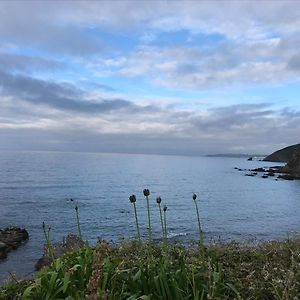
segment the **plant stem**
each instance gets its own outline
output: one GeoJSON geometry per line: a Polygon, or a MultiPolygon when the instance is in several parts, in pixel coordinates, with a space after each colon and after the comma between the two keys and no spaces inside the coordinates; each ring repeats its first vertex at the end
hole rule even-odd
{"type": "Polygon", "coordinates": [[[152,241],[152,235],[151,224],[150,209],[149,200],[148,196],[146,196],[147,204],[148,214],[148,218],[149,234],[149,240],[151,244],[152,241]]]}
{"type": "Polygon", "coordinates": [[[164,210],[164,232],[165,242],[167,239],[167,227],[166,222],[167,224],[166,219],[166,210],[164,210]]]}
{"type": "Polygon", "coordinates": [[[54,254],[50,240],[50,232],[51,228],[49,226],[48,230],[48,234],[46,231],[45,227],[45,223],[43,221],[43,226],[42,226],[47,247],[49,258],[50,256],[53,262],[55,258],[54,259],[54,254]]]}
{"type": "Polygon", "coordinates": [[[165,239],[164,230],[163,222],[162,213],[161,207],[160,203],[158,203],[160,215],[160,219],[162,228],[162,233],[163,241],[165,239]]]}
{"type": "Polygon", "coordinates": [[[200,245],[202,248],[203,251],[203,245],[204,247],[203,243],[204,241],[203,232],[201,228],[200,218],[199,213],[197,201],[195,199],[194,203],[195,202],[197,217],[199,232],[199,241],[200,245]]]}
{"type": "Polygon", "coordinates": [[[78,208],[76,205],[75,209],[76,213],[77,224],[79,236],[79,237],[83,242],[83,239],[81,230],[79,216],[78,208]]]}
{"type": "Polygon", "coordinates": [[[135,216],[136,222],[137,232],[139,243],[141,241],[140,236],[139,225],[138,220],[136,207],[135,203],[133,203],[134,207],[135,216]]]}

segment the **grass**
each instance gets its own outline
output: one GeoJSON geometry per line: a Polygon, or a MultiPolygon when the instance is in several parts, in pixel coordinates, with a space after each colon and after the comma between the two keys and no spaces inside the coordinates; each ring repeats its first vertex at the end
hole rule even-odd
{"type": "MultiPolygon", "coordinates": [[[[128,241],[113,246],[102,240],[93,247],[85,243],[80,251],[67,253],[63,256],[52,261],[51,265],[36,273],[34,279],[19,281],[15,279],[0,289],[0,300],[84,299],[137,300],[182,300],[242,299],[277,300],[299,299],[300,291],[300,239],[270,242],[257,245],[243,246],[233,242],[225,245],[219,244],[203,245],[203,233],[200,222],[200,216],[196,200],[197,196],[193,193],[193,199],[195,203],[199,233],[199,241],[187,247],[179,244],[167,243],[167,223],[166,214],[168,206],[164,205],[163,238],[161,243],[152,243],[149,200],[150,190],[143,190],[147,201],[149,232],[149,241],[142,241],[140,238],[135,194],[129,197],[129,201],[133,203],[138,240],[128,241]]],[[[47,247],[51,256],[50,228],[47,232],[43,222],[43,228],[47,247]]],[[[78,207],[76,206],[76,221],[80,237],[82,237],[80,226],[78,207]]],[[[158,202],[161,222],[162,222],[160,198],[158,202]]]]}
{"type": "Polygon", "coordinates": [[[148,259],[147,244],[136,241],[130,241],[124,242],[117,246],[112,246],[103,241],[99,242],[95,247],[85,246],[81,251],[69,253],[58,259],[50,266],[37,273],[35,279],[31,281],[10,282],[0,290],[0,299],[88,299],[209,299],[298,299],[300,292],[300,239],[291,241],[270,242],[254,246],[242,246],[235,243],[224,245],[211,245],[205,248],[205,259],[199,253],[199,245],[185,247],[176,244],[160,245],[153,245],[151,260],[148,259]]]}

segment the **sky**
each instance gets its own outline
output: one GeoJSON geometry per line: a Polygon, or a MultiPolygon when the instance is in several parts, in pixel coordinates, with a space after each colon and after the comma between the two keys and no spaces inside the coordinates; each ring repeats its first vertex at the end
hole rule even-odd
{"type": "Polygon", "coordinates": [[[154,1],[0,1],[0,150],[33,150],[195,155],[222,153],[248,153],[267,154],[283,147],[300,142],[300,1],[154,1]]]}

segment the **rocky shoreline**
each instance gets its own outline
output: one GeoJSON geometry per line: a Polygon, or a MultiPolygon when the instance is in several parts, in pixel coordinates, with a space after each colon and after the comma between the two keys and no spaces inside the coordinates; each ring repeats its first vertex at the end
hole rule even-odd
{"type": "Polygon", "coordinates": [[[0,261],[6,258],[9,252],[16,249],[29,239],[29,235],[26,229],[22,229],[18,227],[13,227],[11,228],[6,228],[2,230],[0,228],[0,261]]]}
{"type": "MultiPolygon", "coordinates": [[[[53,256],[55,259],[62,256],[63,255],[68,252],[77,251],[86,245],[85,244],[77,235],[76,235],[70,234],[60,243],[54,243],[50,246],[53,252],[53,256]]],[[[47,245],[44,245],[44,252],[43,256],[39,259],[35,265],[35,268],[37,271],[41,269],[45,266],[51,265],[52,259],[47,245]]]]}
{"type": "Polygon", "coordinates": [[[267,168],[259,167],[261,168],[249,169],[241,169],[236,167],[235,169],[239,171],[244,171],[249,172],[244,175],[252,177],[256,176],[260,173],[262,173],[261,178],[275,177],[275,173],[277,175],[275,180],[281,179],[288,180],[300,180],[300,149],[296,151],[295,151],[291,160],[284,166],[275,166],[267,168]]]}

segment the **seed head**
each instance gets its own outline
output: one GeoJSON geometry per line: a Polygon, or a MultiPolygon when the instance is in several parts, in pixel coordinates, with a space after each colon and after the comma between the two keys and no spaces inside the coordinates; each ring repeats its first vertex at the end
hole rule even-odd
{"type": "Polygon", "coordinates": [[[43,220],[42,225],[43,229],[45,229],[45,222],[43,220]]]}
{"type": "Polygon", "coordinates": [[[168,206],[164,205],[163,210],[165,213],[167,211],[167,207],[168,206]]]}
{"type": "Polygon", "coordinates": [[[130,196],[129,199],[131,203],[135,203],[136,201],[136,196],[134,194],[130,196]]]}
{"type": "Polygon", "coordinates": [[[159,195],[156,199],[157,204],[160,204],[162,200],[160,196],[159,195]]]}
{"type": "Polygon", "coordinates": [[[197,196],[194,192],[192,196],[192,197],[194,201],[196,200],[197,196]]]}
{"type": "Polygon", "coordinates": [[[150,194],[150,193],[149,189],[144,189],[143,192],[145,197],[149,196],[150,194]]]}
{"type": "Polygon", "coordinates": [[[75,209],[77,213],[78,210],[78,206],[76,204],[75,209]]]}

